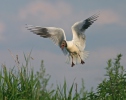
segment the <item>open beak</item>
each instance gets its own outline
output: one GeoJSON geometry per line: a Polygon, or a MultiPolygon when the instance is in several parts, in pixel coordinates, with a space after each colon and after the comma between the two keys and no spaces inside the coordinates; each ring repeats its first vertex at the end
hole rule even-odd
{"type": "Polygon", "coordinates": [[[64,45],[61,45],[61,49],[64,49],[64,45]]]}

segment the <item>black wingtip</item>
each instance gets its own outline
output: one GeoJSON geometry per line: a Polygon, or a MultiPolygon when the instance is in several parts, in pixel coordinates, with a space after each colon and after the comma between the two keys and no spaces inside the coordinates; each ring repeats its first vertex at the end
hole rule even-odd
{"type": "Polygon", "coordinates": [[[88,18],[88,20],[90,20],[92,22],[96,21],[100,14],[100,12],[96,14],[95,14],[88,18]]]}
{"type": "Polygon", "coordinates": [[[100,12],[98,13],[93,15],[85,20],[85,22],[81,29],[83,31],[89,27],[90,27],[90,24],[91,26],[94,22],[95,21],[96,21],[100,14],[100,12]]]}

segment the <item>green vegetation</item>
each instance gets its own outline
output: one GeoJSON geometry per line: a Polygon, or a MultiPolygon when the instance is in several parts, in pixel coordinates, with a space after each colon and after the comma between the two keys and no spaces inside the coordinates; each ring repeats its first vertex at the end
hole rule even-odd
{"type": "Polygon", "coordinates": [[[41,63],[40,69],[39,71],[35,73],[33,69],[29,64],[31,59],[30,54],[27,58],[24,54],[24,58],[26,62],[27,63],[21,65],[19,61],[18,60],[18,55],[16,61],[16,66],[15,66],[11,69],[8,70],[6,66],[5,65],[1,65],[0,76],[0,100],[126,100],[126,72],[120,62],[122,56],[123,55],[119,54],[116,59],[115,58],[113,62],[110,58],[107,63],[105,79],[99,84],[98,85],[96,91],[94,92],[92,88],[90,92],[85,91],[84,81],[82,78],[82,85],[80,91],[74,90],[75,83],[73,81],[73,83],[70,88],[67,87],[67,83],[65,79],[64,82],[63,86],[59,85],[54,89],[50,89],[48,90],[47,88],[50,77],[50,75],[48,74],[46,74],[46,69],[44,68],[43,61],[41,63]]]}

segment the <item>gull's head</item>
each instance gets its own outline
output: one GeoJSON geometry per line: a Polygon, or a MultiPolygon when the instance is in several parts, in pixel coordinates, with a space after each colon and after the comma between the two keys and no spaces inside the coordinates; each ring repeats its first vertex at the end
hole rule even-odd
{"type": "Polygon", "coordinates": [[[64,39],[61,43],[60,48],[63,49],[65,48],[63,47],[67,47],[67,44],[65,40],[64,39]]]}

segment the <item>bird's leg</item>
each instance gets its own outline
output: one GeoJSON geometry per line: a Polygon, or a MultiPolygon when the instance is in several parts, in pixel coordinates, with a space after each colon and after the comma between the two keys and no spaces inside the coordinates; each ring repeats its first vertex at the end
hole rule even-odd
{"type": "Polygon", "coordinates": [[[81,58],[79,54],[78,54],[81,60],[81,64],[84,64],[85,63],[81,58]]]}
{"type": "Polygon", "coordinates": [[[72,67],[76,64],[73,63],[73,56],[71,54],[72,59],[72,63],[71,67],[72,67]]]}

